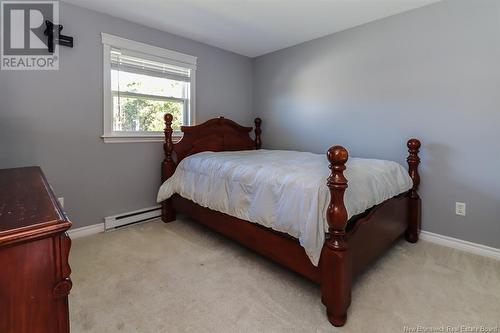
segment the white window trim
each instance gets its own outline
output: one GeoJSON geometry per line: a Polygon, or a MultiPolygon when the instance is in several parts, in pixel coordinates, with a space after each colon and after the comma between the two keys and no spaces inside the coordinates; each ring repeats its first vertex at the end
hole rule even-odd
{"type": "MultiPolygon", "coordinates": [[[[145,132],[118,133],[113,131],[112,106],[111,71],[111,65],[110,56],[112,47],[131,51],[139,53],[147,59],[164,61],[170,64],[179,66],[191,69],[190,100],[189,114],[188,115],[190,124],[195,124],[196,106],[196,79],[197,57],[162,48],[142,43],[105,33],[101,33],[103,48],[103,133],[102,137],[105,143],[147,142],[164,142],[164,134],[160,132],[149,133],[145,132]]],[[[174,133],[174,138],[180,138],[182,133],[174,133]]]]}

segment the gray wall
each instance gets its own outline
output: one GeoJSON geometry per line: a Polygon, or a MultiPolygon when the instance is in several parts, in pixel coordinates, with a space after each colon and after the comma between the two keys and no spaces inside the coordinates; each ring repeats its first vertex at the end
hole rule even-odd
{"type": "Polygon", "coordinates": [[[251,124],[252,87],[251,82],[252,63],[250,59],[206,45],[68,4],[61,3],[60,11],[65,33],[75,38],[75,47],[60,49],[60,71],[0,71],[0,168],[34,165],[41,165],[58,196],[64,196],[66,209],[76,227],[103,222],[103,217],[154,205],[159,181],[163,146],[159,143],[104,144],[102,140],[102,49],[100,33],[105,32],[146,43],[198,56],[197,87],[197,120],[202,121],[223,114],[244,124],[251,124]]]}
{"type": "Polygon", "coordinates": [[[445,235],[500,248],[500,2],[495,0],[453,0],[435,4],[312,41],[257,58],[254,62],[254,114],[263,117],[263,139],[265,148],[281,148],[323,152],[332,144],[339,143],[347,147],[352,156],[391,159],[404,163],[406,155],[405,140],[414,135],[422,140],[421,194],[423,198],[423,229],[445,235]],[[467,217],[461,217],[454,215],[455,201],[467,202],[467,217]]]}

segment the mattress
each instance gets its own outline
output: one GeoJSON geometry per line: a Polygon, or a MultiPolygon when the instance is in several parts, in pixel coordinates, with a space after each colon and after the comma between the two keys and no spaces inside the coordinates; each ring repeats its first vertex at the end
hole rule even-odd
{"type": "MultiPolygon", "coordinates": [[[[214,210],[288,234],[298,239],[313,264],[317,266],[328,227],[326,213],[330,198],[326,180],[330,173],[328,160],[324,154],[279,150],[250,150],[230,152],[202,152],[187,157],[180,162],[173,176],[163,183],[158,192],[157,201],[161,202],[176,193],[204,207],[214,210]]],[[[344,200],[349,218],[364,212],[368,209],[408,190],[412,187],[412,181],[406,169],[398,163],[384,160],[357,158],[350,158],[346,164],[345,175],[348,181],[348,187],[345,193],[344,200]]]]}

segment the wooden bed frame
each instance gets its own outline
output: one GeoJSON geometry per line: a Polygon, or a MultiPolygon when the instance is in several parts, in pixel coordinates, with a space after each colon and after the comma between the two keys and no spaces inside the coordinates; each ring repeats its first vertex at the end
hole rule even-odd
{"type": "MultiPolygon", "coordinates": [[[[331,174],[326,181],[331,197],[327,212],[328,230],[318,266],[312,264],[297,239],[254,223],[242,220],[201,206],[176,194],[171,198],[162,202],[162,220],[167,223],[175,220],[176,212],[184,213],[200,223],[321,285],[321,299],[326,308],[329,321],[335,326],[343,326],[346,321],[348,308],[351,301],[351,288],[353,279],[374,261],[397,239],[404,234],[407,241],[414,243],[418,241],[421,216],[421,201],[417,192],[420,181],[418,171],[420,142],[416,139],[410,139],[407,144],[409,155],[407,159],[409,167],[409,174],[413,181],[413,187],[408,192],[388,200],[348,220],[344,200],[344,193],[348,185],[343,173],[348,159],[348,151],[340,146],[332,146],[326,154],[330,164],[331,174]]],[[[165,114],[165,142],[164,146],[165,158],[162,164],[162,182],[172,176],[178,163],[184,158],[195,153],[205,151],[227,151],[261,149],[261,118],[255,118],[255,140],[249,137],[253,127],[244,127],[223,117],[212,119],[202,124],[194,126],[182,126],[183,137],[179,142],[173,143],[171,126],[173,118],[172,114],[165,114]]]]}

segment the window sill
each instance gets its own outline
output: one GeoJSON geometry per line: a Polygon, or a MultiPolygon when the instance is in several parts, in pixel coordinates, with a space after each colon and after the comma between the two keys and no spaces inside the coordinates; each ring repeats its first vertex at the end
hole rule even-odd
{"type": "MultiPolygon", "coordinates": [[[[103,135],[101,137],[105,143],[134,143],[155,142],[165,142],[165,138],[164,135],[103,135]]],[[[182,134],[173,134],[172,138],[173,142],[177,142],[182,138],[182,134]]]]}

